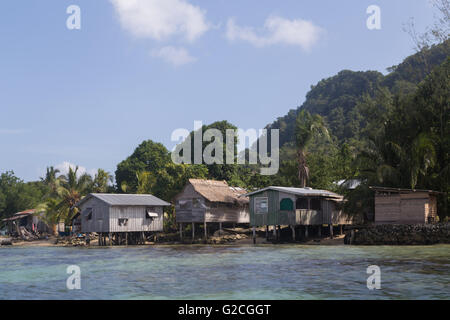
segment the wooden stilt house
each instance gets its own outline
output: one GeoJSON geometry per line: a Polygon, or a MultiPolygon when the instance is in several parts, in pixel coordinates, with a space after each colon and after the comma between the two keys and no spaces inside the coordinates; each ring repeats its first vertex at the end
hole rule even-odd
{"type": "Polygon", "coordinates": [[[331,238],[333,235],[333,226],[341,226],[341,231],[343,225],[351,224],[352,220],[342,211],[343,196],[337,194],[326,190],[318,190],[310,188],[300,188],[272,186],[246,194],[249,198],[250,216],[250,225],[254,227],[266,226],[266,236],[269,237],[268,228],[273,225],[274,235],[279,240],[279,231],[281,226],[290,226],[292,230],[292,237],[295,241],[297,231],[301,225],[306,237],[308,237],[309,227],[314,227],[320,236],[324,225],[329,227],[331,238]]]}
{"type": "Polygon", "coordinates": [[[226,181],[205,180],[197,179],[189,179],[188,183],[179,194],[175,197],[176,221],[180,227],[180,233],[182,238],[184,224],[190,224],[192,228],[192,237],[194,237],[195,231],[195,224],[203,224],[204,230],[204,237],[207,238],[207,225],[213,223],[219,224],[220,231],[223,223],[234,224],[248,224],[250,221],[248,207],[248,198],[242,197],[247,191],[241,188],[233,187],[229,186],[226,181]]]}
{"type": "Polygon", "coordinates": [[[80,231],[83,233],[90,233],[94,232],[99,234],[99,245],[114,244],[141,244],[146,241],[144,237],[146,232],[163,231],[163,208],[172,205],[150,194],[134,195],[136,194],[103,194],[91,193],[84,198],[76,205],[80,210],[80,214],[79,218],[81,225],[80,231]]]}

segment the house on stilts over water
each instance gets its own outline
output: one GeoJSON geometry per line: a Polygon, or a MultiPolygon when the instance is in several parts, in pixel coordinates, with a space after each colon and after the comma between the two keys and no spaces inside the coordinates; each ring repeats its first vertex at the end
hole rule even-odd
{"type": "Polygon", "coordinates": [[[146,233],[159,231],[163,231],[164,207],[172,205],[150,194],[103,194],[93,193],[88,195],[75,205],[79,208],[79,212],[73,221],[80,224],[80,232],[85,233],[90,233],[94,232],[99,234],[99,245],[126,244],[144,244],[146,233]]]}
{"type": "Polygon", "coordinates": [[[339,227],[341,234],[343,225],[352,224],[352,220],[342,211],[343,196],[337,194],[326,190],[318,190],[310,188],[301,188],[270,186],[244,195],[249,197],[250,219],[250,224],[253,228],[254,242],[255,240],[255,228],[266,226],[266,238],[269,238],[269,226],[273,226],[273,237],[278,240],[280,239],[280,232],[281,226],[290,226],[292,233],[292,240],[299,238],[299,231],[303,232],[306,239],[310,233],[314,232],[319,236],[325,231],[333,238],[334,227],[339,227]],[[324,225],[328,230],[323,230],[324,225]]]}
{"type": "Polygon", "coordinates": [[[242,197],[247,191],[241,188],[229,186],[226,181],[222,181],[195,179],[189,179],[187,184],[183,189],[175,198],[176,221],[180,227],[180,237],[183,238],[183,226],[190,224],[193,239],[195,236],[195,225],[199,224],[203,225],[204,238],[206,239],[208,235],[208,225],[213,224],[221,230],[223,224],[248,224],[250,220],[248,208],[248,197],[242,197]]]}

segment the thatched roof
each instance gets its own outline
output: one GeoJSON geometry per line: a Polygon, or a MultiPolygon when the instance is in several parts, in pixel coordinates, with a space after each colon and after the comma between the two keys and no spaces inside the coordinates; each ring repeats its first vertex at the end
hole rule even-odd
{"type": "Polygon", "coordinates": [[[228,185],[226,181],[205,180],[199,179],[189,179],[189,183],[193,186],[194,190],[210,202],[229,203],[233,204],[237,203],[242,204],[248,203],[248,198],[244,197],[238,197],[248,192],[244,188],[232,187],[228,185]]]}

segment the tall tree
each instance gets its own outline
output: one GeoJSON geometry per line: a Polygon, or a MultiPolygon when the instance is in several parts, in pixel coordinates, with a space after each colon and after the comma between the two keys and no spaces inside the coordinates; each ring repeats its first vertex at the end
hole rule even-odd
{"type": "Polygon", "coordinates": [[[297,118],[296,135],[297,148],[298,176],[300,187],[306,187],[308,183],[309,177],[309,169],[306,158],[307,149],[314,136],[321,135],[329,138],[329,134],[322,117],[316,114],[312,115],[308,112],[302,109],[297,118]]]}

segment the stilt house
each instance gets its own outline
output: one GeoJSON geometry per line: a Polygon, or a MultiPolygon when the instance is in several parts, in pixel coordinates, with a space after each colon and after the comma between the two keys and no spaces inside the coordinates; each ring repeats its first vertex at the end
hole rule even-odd
{"type": "Polygon", "coordinates": [[[102,245],[106,244],[106,236],[109,236],[109,242],[122,243],[124,239],[127,244],[144,242],[144,232],[163,231],[163,208],[172,205],[150,194],[134,195],[136,194],[103,194],[91,193],[84,198],[76,205],[80,210],[81,233],[88,233],[95,232],[100,234],[99,244],[102,245]]]}
{"type": "Polygon", "coordinates": [[[250,216],[250,225],[254,227],[266,226],[267,231],[269,226],[274,226],[274,233],[278,239],[277,226],[291,226],[293,237],[295,240],[297,226],[305,226],[305,235],[308,236],[308,226],[314,226],[319,228],[318,231],[320,233],[323,225],[329,226],[331,237],[333,234],[333,225],[341,225],[351,224],[352,220],[342,211],[343,196],[337,194],[326,190],[318,190],[310,188],[300,188],[272,186],[262,189],[246,194],[249,198],[250,216]]]}
{"type": "Polygon", "coordinates": [[[207,224],[212,223],[218,223],[221,230],[222,223],[242,224],[250,222],[248,207],[248,198],[242,197],[247,191],[241,188],[233,187],[229,186],[226,181],[205,180],[197,179],[189,179],[188,183],[183,189],[175,198],[176,222],[180,224],[180,230],[182,234],[183,225],[188,223],[192,225],[192,231],[194,235],[195,224],[200,223],[204,225],[205,238],[207,235],[207,224]]]}

